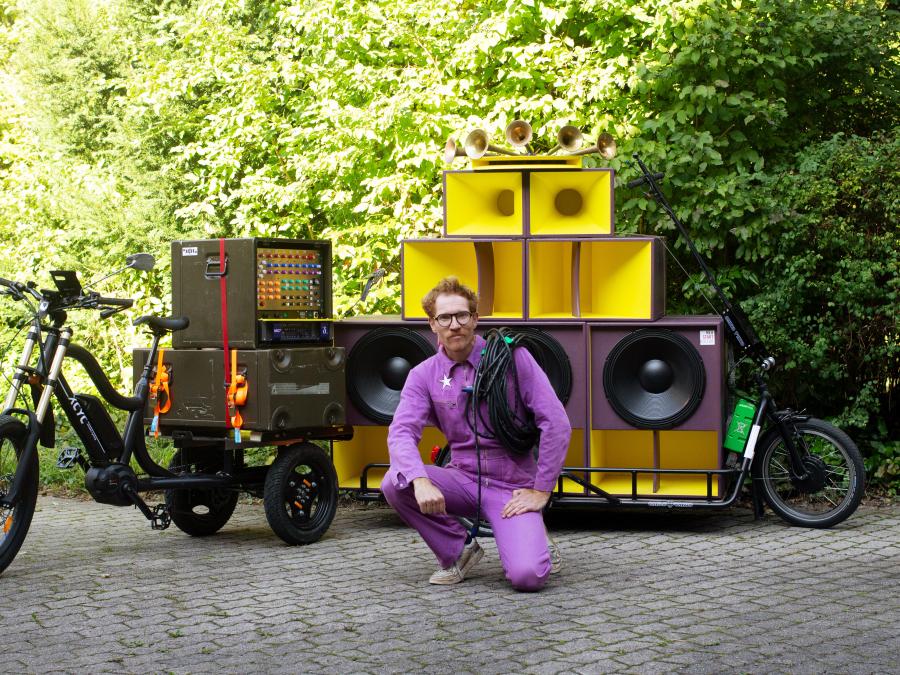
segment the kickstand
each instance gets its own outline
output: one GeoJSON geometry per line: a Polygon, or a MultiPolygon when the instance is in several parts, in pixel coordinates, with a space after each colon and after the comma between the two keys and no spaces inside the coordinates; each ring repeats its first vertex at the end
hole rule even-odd
{"type": "Polygon", "coordinates": [[[130,484],[123,488],[124,493],[151,523],[151,528],[155,530],[166,530],[172,522],[166,504],[158,504],[151,509],[130,484]]]}
{"type": "Polygon", "coordinates": [[[762,496],[757,488],[756,482],[751,480],[750,485],[750,489],[753,507],[754,520],[760,520],[764,515],[764,503],[762,496]]]}

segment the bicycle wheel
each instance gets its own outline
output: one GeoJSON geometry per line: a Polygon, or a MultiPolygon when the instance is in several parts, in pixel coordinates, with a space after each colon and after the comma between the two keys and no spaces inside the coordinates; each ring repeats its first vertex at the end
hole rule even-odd
{"type": "MultiPolygon", "coordinates": [[[[35,510],[38,488],[38,464],[35,452],[29,466],[24,468],[27,472],[18,503],[13,507],[0,507],[0,574],[13,561],[26,537],[35,510]]],[[[19,469],[28,429],[17,419],[5,415],[0,417],[0,496],[5,496],[11,488],[13,478],[19,469]]]]}
{"type": "Polygon", "coordinates": [[[794,440],[804,457],[804,468],[809,477],[801,481],[792,476],[790,457],[783,439],[776,429],[769,429],[761,438],[754,460],[752,472],[753,478],[761,486],[765,500],[778,515],[792,524],[806,527],[823,528],[831,527],[847,518],[855,511],[863,495],[865,475],[862,457],[854,442],[841,430],[822,420],[809,419],[794,425],[796,432],[794,440]]]}
{"type": "MultiPolygon", "coordinates": [[[[191,489],[165,490],[165,501],[173,523],[182,531],[189,535],[199,537],[213,535],[226,524],[234,512],[239,496],[236,490],[217,488],[191,488],[191,489]]],[[[178,449],[173,457],[169,469],[180,475],[195,473],[214,473],[223,467],[222,457],[216,450],[207,450],[203,451],[178,449]],[[207,456],[201,459],[201,452],[207,456]]]]}
{"type": "Polygon", "coordinates": [[[336,513],[338,492],[337,475],[331,460],[324,450],[312,443],[298,443],[282,449],[267,473],[264,489],[264,504],[266,516],[272,530],[288,544],[308,544],[317,541],[329,527],[336,513]]]}

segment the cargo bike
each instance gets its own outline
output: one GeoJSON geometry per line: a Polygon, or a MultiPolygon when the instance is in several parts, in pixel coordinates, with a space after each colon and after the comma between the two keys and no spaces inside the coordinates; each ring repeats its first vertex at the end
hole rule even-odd
{"type": "MultiPolygon", "coordinates": [[[[146,447],[146,417],[164,406],[169,376],[176,382],[180,374],[161,362],[159,344],[164,335],[189,327],[187,317],[140,316],[133,323],[149,330],[152,346],[135,354],[135,384],[132,396],[119,394],[92,353],[73,342],[73,330],[66,325],[69,310],[94,311],[104,319],[132,306],[133,300],[100,296],[98,292],[82,287],[74,271],[51,272],[56,290],[38,290],[35,285],[0,279],[0,293],[27,305],[31,320],[0,417],[0,573],[12,562],[25,539],[35,510],[39,475],[37,445],[56,446],[53,396],[85,448],[63,448],[56,461],[61,468],[79,467],[84,471],[86,488],[96,502],[118,506],[136,506],[155,529],[165,529],[172,523],[189,535],[202,536],[216,532],[230,519],[241,491],[262,498],[267,519],[273,531],[288,544],[307,544],[317,541],[329,527],[337,509],[337,478],[330,456],[314,440],[346,437],[352,431],[342,424],[343,349],[325,347],[314,350],[325,365],[314,369],[334,381],[335,405],[325,406],[320,428],[292,429],[285,409],[275,410],[269,430],[248,431],[232,424],[163,428],[176,450],[167,468],[156,462],[146,447]],[[73,360],[82,365],[105,403],[128,413],[121,434],[98,396],[74,392],[63,374],[73,360]],[[270,465],[251,466],[246,460],[248,449],[273,447],[275,456],[270,465]],[[141,493],[163,491],[164,502],[151,507],[141,493]],[[29,391],[33,406],[17,407],[29,391]],[[131,467],[133,459],[141,473],[131,467]]],[[[258,359],[267,359],[298,386],[290,363],[297,358],[290,349],[272,349],[253,354],[258,359]]],[[[134,254],[122,269],[150,270],[156,261],[148,254],[134,254]]],[[[210,364],[210,376],[220,375],[225,368],[219,355],[219,371],[210,364]]],[[[233,377],[246,387],[247,367],[233,377]]],[[[201,350],[221,355],[222,350],[201,350]]]]}

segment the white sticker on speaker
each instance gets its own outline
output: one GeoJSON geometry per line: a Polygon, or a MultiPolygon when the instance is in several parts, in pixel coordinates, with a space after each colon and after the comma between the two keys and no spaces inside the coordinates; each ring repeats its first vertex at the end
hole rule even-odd
{"type": "Polygon", "coordinates": [[[711,346],[716,344],[716,334],[715,330],[701,330],[699,336],[699,342],[701,346],[711,346]]]}
{"type": "Polygon", "coordinates": [[[191,256],[195,256],[199,255],[198,247],[194,246],[187,246],[182,248],[182,256],[185,257],[191,256]]]}

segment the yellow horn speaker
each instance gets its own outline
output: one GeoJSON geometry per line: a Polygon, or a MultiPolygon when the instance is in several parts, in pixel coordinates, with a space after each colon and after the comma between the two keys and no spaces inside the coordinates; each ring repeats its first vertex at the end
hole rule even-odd
{"type": "Polygon", "coordinates": [[[478,310],[481,320],[524,318],[524,248],[522,240],[417,239],[401,241],[402,315],[404,319],[422,319],[427,318],[421,306],[421,299],[442,279],[448,276],[457,276],[462,283],[476,291],[479,296],[478,310]]]}
{"type": "Polygon", "coordinates": [[[523,200],[523,184],[522,173],[517,171],[496,172],[492,171],[445,171],[444,176],[444,235],[448,237],[475,237],[524,236],[523,200]]]}
{"type": "Polygon", "coordinates": [[[528,205],[529,209],[528,225],[530,236],[593,236],[614,234],[613,194],[614,184],[613,172],[609,169],[587,169],[583,170],[558,170],[534,171],[530,173],[528,205]]]}

